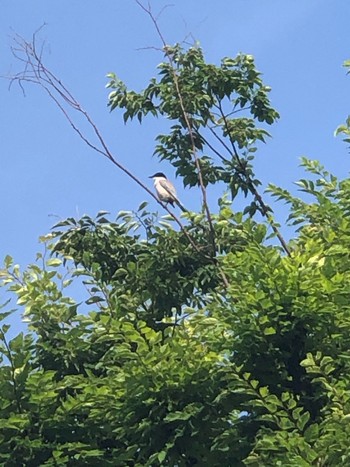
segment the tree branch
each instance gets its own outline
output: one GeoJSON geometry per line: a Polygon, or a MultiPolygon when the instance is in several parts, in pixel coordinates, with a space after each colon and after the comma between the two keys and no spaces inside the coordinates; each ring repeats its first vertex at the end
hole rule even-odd
{"type": "MultiPolygon", "coordinates": [[[[240,169],[241,173],[245,176],[248,187],[250,191],[260,206],[260,211],[262,215],[266,217],[270,225],[278,239],[282,247],[288,256],[291,256],[291,253],[286,242],[283,237],[275,223],[272,216],[268,213],[272,211],[270,207],[266,205],[262,197],[255,186],[250,176],[247,174],[246,169],[239,155],[234,142],[230,134],[228,125],[227,118],[222,108],[220,102],[219,104],[220,112],[230,140],[233,152],[233,155],[240,169]]],[[[226,149],[229,148],[225,145],[226,149]]]]}
{"type": "Polygon", "coordinates": [[[207,196],[199,160],[197,156],[197,150],[195,144],[195,140],[191,123],[185,107],[179,84],[178,78],[172,57],[168,51],[166,42],[158,24],[158,17],[155,17],[152,11],[150,2],[146,8],[140,0],[135,0],[140,7],[150,18],[153,23],[159,37],[163,45],[163,49],[167,57],[173,73],[174,84],[179,101],[181,109],[189,134],[191,142],[193,156],[195,164],[197,170],[198,180],[202,193],[203,205],[209,225],[210,239],[213,251],[213,257],[215,257],[217,249],[215,239],[215,232],[207,200],[207,196]]]}
{"type": "Polygon", "coordinates": [[[44,64],[42,60],[43,47],[38,54],[36,44],[36,35],[42,28],[41,26],[33,35],[31,43],[16,33],[14,40],[16,47],[11,48],[13,54],[16,59],[24,64],[24,69],[20,72],[12,76],[5,77],[10,80],[10,88],[14,82],[17,82],[24,93],[23,82],[29,82],[39,85],[48,95],[60,110],[73,129],[78,135],[91,149],[105,157],[113,164],[135,182],[153,198],[164,210],[168,212],[183,232],[190,244],[198,253],[203,254],[201,250],[196,244],[187,231],[177,216],[162,202],[157,197],[148,187],[127,168],[117,160],[109,148],[97,126],[87,112],[74,97],[68,89],[44,64]],[[93,143],[80,129],[71,116],[65,106],[81,114],[85,119],[97,138],[98,144],[93,143]]]}

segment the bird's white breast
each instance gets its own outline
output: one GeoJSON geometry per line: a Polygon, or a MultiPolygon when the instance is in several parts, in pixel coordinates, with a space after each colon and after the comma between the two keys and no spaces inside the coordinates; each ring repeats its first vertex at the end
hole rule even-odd
{"type": "Polygon", "coordinates": [[[176,198],[176,193],[174,188],[171,183],[168,182],[165,178],[161,177],[155,177],[154,180],[154,185],[159,197],[163,200],[176,198]]]}

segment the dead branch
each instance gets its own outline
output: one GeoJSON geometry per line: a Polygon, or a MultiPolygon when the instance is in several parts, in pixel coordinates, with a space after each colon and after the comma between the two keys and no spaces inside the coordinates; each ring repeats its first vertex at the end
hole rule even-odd
{"type": "Polygon", "coordinates": [[[189,234],[177,216],[162,202],[161,202],[151,190],[113,155],[100,131],[88,112],[85,110],[59,78],[45,66],[42,58],[44,49],[44,43],[38,51],[37,42],[37,34],[44,26],[43,24],[33,35],[31,41],[28,41],[18,34],[13,37],[14,44],[11,48],[12,54],[17,61],[23,64],[23,70],[15,74],[2,77],[10,80],[9,89],[16,82],[25,95],[24,83],[29,83],[39,85],[48,95],[62,113],[72,128],[84,142],[86,145],[99,154],[105,157],[113,164],[135,182],[153,198],[172,217],[184,234],[191,245],[198,253],[204,254],[189,234]],[[72,110],[83,116],[95,135],[97,142],[93,142],[80,128],[71,115],[72,110]]]}

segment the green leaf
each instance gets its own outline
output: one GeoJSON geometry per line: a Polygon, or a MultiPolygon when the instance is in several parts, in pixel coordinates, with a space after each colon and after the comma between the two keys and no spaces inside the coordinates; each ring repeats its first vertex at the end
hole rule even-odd
{"type": "Polygon", "coordinates": [[[269,393],[269,391],[267,387],[260,387],[259,390],[259,392],[262,398],[265,398],[269,393]]]}
{"type": "Polygon", "coordinates": [[[276,334],[276,330],[272,327],[268,327],[266,328],[265,328],[263,332],[264,332],[264,335],[272,335],[276,334]]]}
{"type": "Polygon", "coordinates": [[[4,259],[4,264],[7,269],[11,267],[13,263],[13,258],[11,256],[7,255],[6,255],[4,259]]]}
{"type": "Polygon", "coordinates": [[[310,415],[309,412],[304,412],[297,421],[297,425],[298,429],[302,431],[309,420],[310,419],[310,415]]]}
{"type": "Polygon", "coordinates": [[[46,265],[50,267],[56,267],[61,265],[62,263],[62,261],[60,259],[56,258],[51,258],[46,261],[46,265]]]}
{"type": "Polygon", "coordinates": [[[168,422],[171,422],[183,420],[187,420],[191,418],[191,413],[187,412],[176,411],[167,415],[164,420],[168,422]]]}
{"type": "Polygon", "coordinates": [[[143,202],[139,205],[138,210],[138,211],[142,211],[148,204],[148,202],[146,201],[144,202],[143,202]]]}
{"type": "Polygon", "coordinates": [[[319,437],[319,426],[316,424],[312,424],[306,429],[304,435],[306,442],[311,443],[316,442],[319,437]]]}

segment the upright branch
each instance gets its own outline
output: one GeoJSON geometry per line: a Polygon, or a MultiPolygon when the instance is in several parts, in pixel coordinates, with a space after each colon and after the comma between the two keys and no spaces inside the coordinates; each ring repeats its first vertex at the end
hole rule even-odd
{"type": "Polygon", "coordinates": [[[264,141],[264,137],[269,135],[266,130],[257,126],[256,121],[272,124],[278,117],[278,113],[271,107],[268,97],[269,87],[264,85],[254,64],[253,56],[240,54],[234,59],[224,58],[219,66],[206,63],[201,50],[192,47],[184,53],[179,45],[172,47],[167,45],[158,23],[158,18],[153,13],[149,2],[145,7],[141,0],[134,0],[151,19],[163,46],[163,51],[169,65],[160,64],[162,78],[157,82],[152,79],[149,86],[140,95],[129,91],[113,76],[114,82],[109,84],[117,90],[111,98],[111,107],[124,107],[128,109],[124,115],[126,119],[137,115],[139,119],[150,111],[154,116],[159,112],[171,119],[180,122],[171,127],[170,135],[161,135],[157,138],[160,142],[155,151],[163,159],[170,160],[184,180],[185,185],[199,185],[202,193],[203,207],[208,222],[211,246],[215,256],[217,239],[215,237],[213,223],[207,200],[206,185],[222,181],[228,185],[234,198],[240,190],[246,195],[249,191],[255,199],[243,212],[253,215],[258,210],[268,221],[287,255],[291,255],[288,246],[271,215],[271,210],[257,189],[259,182],[253,178],[253,168],[249,161],[253,160],[254,144],[257,140],[264,141]],[[210,138],[204,135],[210,131],[224,146],[230,156],[227,160],[215,147],[210,138]],[[210,149],[221,160],[221,165],[217,166],[211,157],[204,155],[198,158],[198,151],[204,151],[204,146],[210,149]],[[221,129],[221,137],[210,127],[210,122],[221,129]],[[237,148],[244,149],[246,155],[240,156],[237,148]],[[190,168],[189,155],[193,162],[190,168]],[[241,112],[244,116],[235,116],[241,112]],[[186,135],[181,131],[186,128],[186,135]],[[224,142],[228,137],[228,145],[224,142]]]}
{"type": "Polygon", "coordinates": [[[58,77],[46,67],[42,59],[43,51],[43,46],[38,50],[36,36],[40,29],[33,34],[32,41],[28,42],[17,33],[14,38],[14,44],[11,48],[13,54],[16,59],[24,65],[23,70],[14,75],[5,77],[10,80],[10,87],[16,81],[24,93],[23,83],[32,83],[40,86],[47,94],[60,110],[73,129],[84,142],[88,146],[97,153],[105,157],[113,164],[135,182],[144,190],[159,204],[165,209],[178,225],[191,245],[197,252],[201,253],[201,251],[194,241],[177,216],[168,208],[166,204],[161,202],[149,188],[114,156],[97,126],[89,114],[81,105],[58,77]],[[92,130],[96,138],[94,143],[78,125],[70,113],[71,109],[72,110],[83,116],[92,130]]]}
{"type": "MultiPolygon", "coordinates": [[[[233,154],[240,172],[238,175],[239,176],[243,175],[250,191],[259,205],[261,214],[266,217],[271,227],[279,241],[285,252],[289,256],[291,256],[291,253],[286,242],[283,237],[275,223],[271,215],[271,209],[264,201],[262,197],[253,182],[250,176],[247,172],[246,168],[241,159],[238,153],[235,142],[232,139],[229,131],[227,131],[232,147],[232,151],[225,145],[229,152],[233,154]]],[[[220,104],[219,106],[220,113],[225,125],[226,129],[230,128],[229,127],[226,116],[220,104]]]]}
{"type": "Polygon", "coordinates": [[[201,190],[203,203],[203,207],[205,211],[209,226],[210,238],[212,249],[213,257],[215,257],[217,248],[215,242],[215,233],[211,215],[207,200],[207,195],[199,159],[198,160],[197,151],[194,134],[190,118],[185,106],[183,96],[180,88],[179,81],[172,55],[170,52],[164,37],[159,27],[158,22],[152,11],[150,3],[145,7],[140,0],[136,0],[136,3],[148,14],[154,25],[158,35],[163,45],[163,49],[171,67],[176,93],[178,98],[182,113],[189,135],[192,149],[192,153],[196,168],[198,177],[198,182],[201,190]]]}

